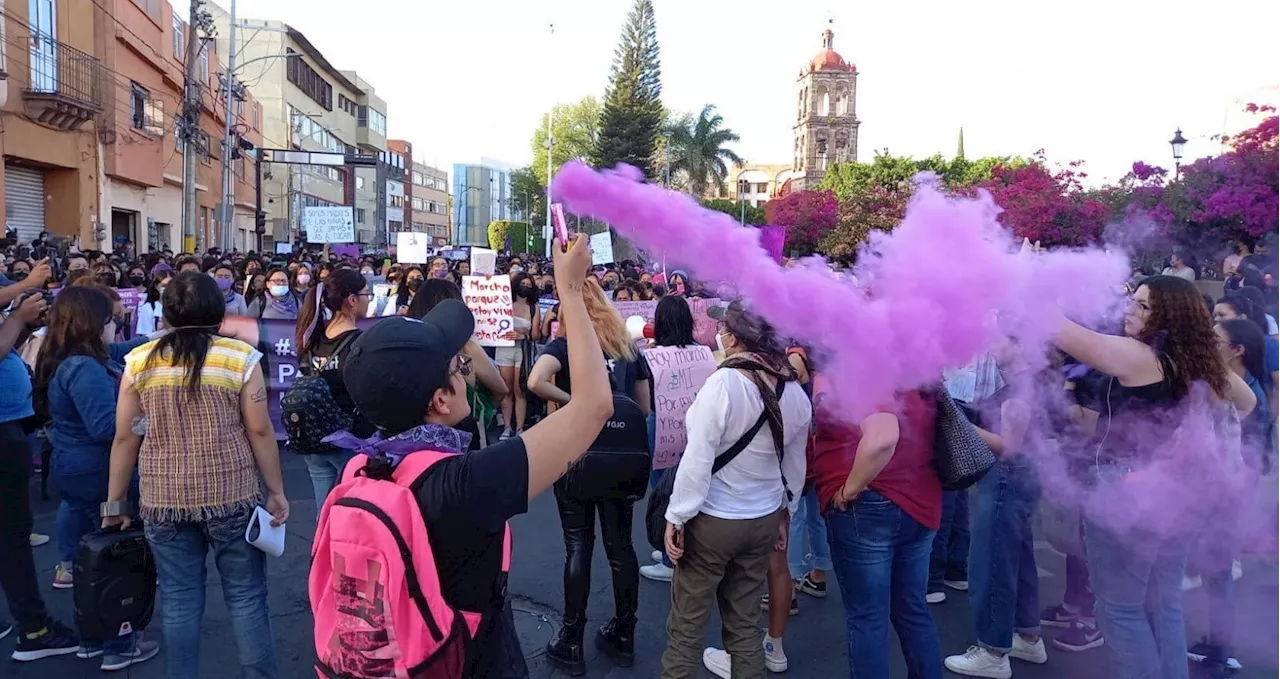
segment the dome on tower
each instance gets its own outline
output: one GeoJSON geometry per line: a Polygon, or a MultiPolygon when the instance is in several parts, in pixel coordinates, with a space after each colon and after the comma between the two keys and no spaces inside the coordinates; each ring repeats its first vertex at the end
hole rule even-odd
{"type": "Polygon", "coordinates": [[[808,72],[825,71],[835,71],[856,72],[856,66],[844,60],[833,48],[833,32],[828,28],[823,34],[823,47],[815,57],[811,60],[808,68],[808,72]]]}

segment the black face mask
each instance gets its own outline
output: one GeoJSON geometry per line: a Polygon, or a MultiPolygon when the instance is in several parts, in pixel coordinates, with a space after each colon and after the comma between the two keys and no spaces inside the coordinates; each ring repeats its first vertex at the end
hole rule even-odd
{"type": "Polygon", "coordinates": [[[554,292],[554,286],[551,284],[544,284],[541,289],[542,293],[549,295],[554,292]]]}
{"type": "Polygon", "coordinates": [[[19,270],[10,275],[9,278],[15,282],[19,282],[25,280],[28,276],[30,272],[19,270]]]}
{"type": "Polygon", "coordinates": [[[424,279],[417,278],[407,280],[406,286],[411,292],[416,293],[421,286],[424,279]]]}
{"type": "Polygon", "coordinates": [[[128,279],[131,285],[137,286],[141,285],[145,282],[145,277],[141,275],[131,275],[128,279]]]}

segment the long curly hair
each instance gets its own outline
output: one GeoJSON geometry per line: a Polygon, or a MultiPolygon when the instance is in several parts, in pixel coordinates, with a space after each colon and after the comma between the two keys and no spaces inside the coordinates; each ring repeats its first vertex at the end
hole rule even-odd
{"type": "Polygon", "coordinates": [[[1179,398],[1186,394],[1189,385],[1198,381],[1208,384],[1219,397],[1225,399],[1229,389],[1226,370],[1217,346],[1217,337],[1213,329],[1213,322],[1201,295],[1192,282],[1177,277],[1160,275],[1144,279],[1141,285],[1148,288],[1150,295],[1151,313],[1137,339],[1151,346],[1158,353],[1167,354],[1176,373],[1169,376],[1179,398]]]}

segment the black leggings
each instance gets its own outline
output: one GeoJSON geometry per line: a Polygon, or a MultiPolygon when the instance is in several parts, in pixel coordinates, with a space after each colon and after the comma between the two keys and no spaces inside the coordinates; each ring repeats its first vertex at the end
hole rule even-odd
{"type": "Polygon", "coordinates": [[[598,512],[605,551],[612,571],[616,618],[621,624],[634,626],[638,604],[639,574],[638,560],[632,542],[634,502],[621,500],[582,501],[566,497],[561,484],[555,484],[555,494],[565,539],[566,559],[564,575],[565,625],[580,624],[584,621],[590,591],[591,563],[595,540],[595,521],[598,512]]]}
{"type": "Polygon", "coordinates": [[[30,502],[31,446],[26,434],[18,421],[0,423],[0,587],[4,592],[10,612],[17,621],[19,630],[24,633],[35,632],[48,624],[49,620],[37,581],[32,550],[29,540],[33,525],[33,518],[30,502]]]}

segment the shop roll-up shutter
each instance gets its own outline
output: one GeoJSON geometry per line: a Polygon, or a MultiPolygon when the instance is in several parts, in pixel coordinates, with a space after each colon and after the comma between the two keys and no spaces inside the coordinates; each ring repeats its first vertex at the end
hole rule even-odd
{"type": "Polygon", "coordinates": [[[19,243],[28,244],[35,240],[45,228],[45,189],[43,172],[27,168],[6,165],[4,193],[6,229],[17,228],[19,243]]]}

